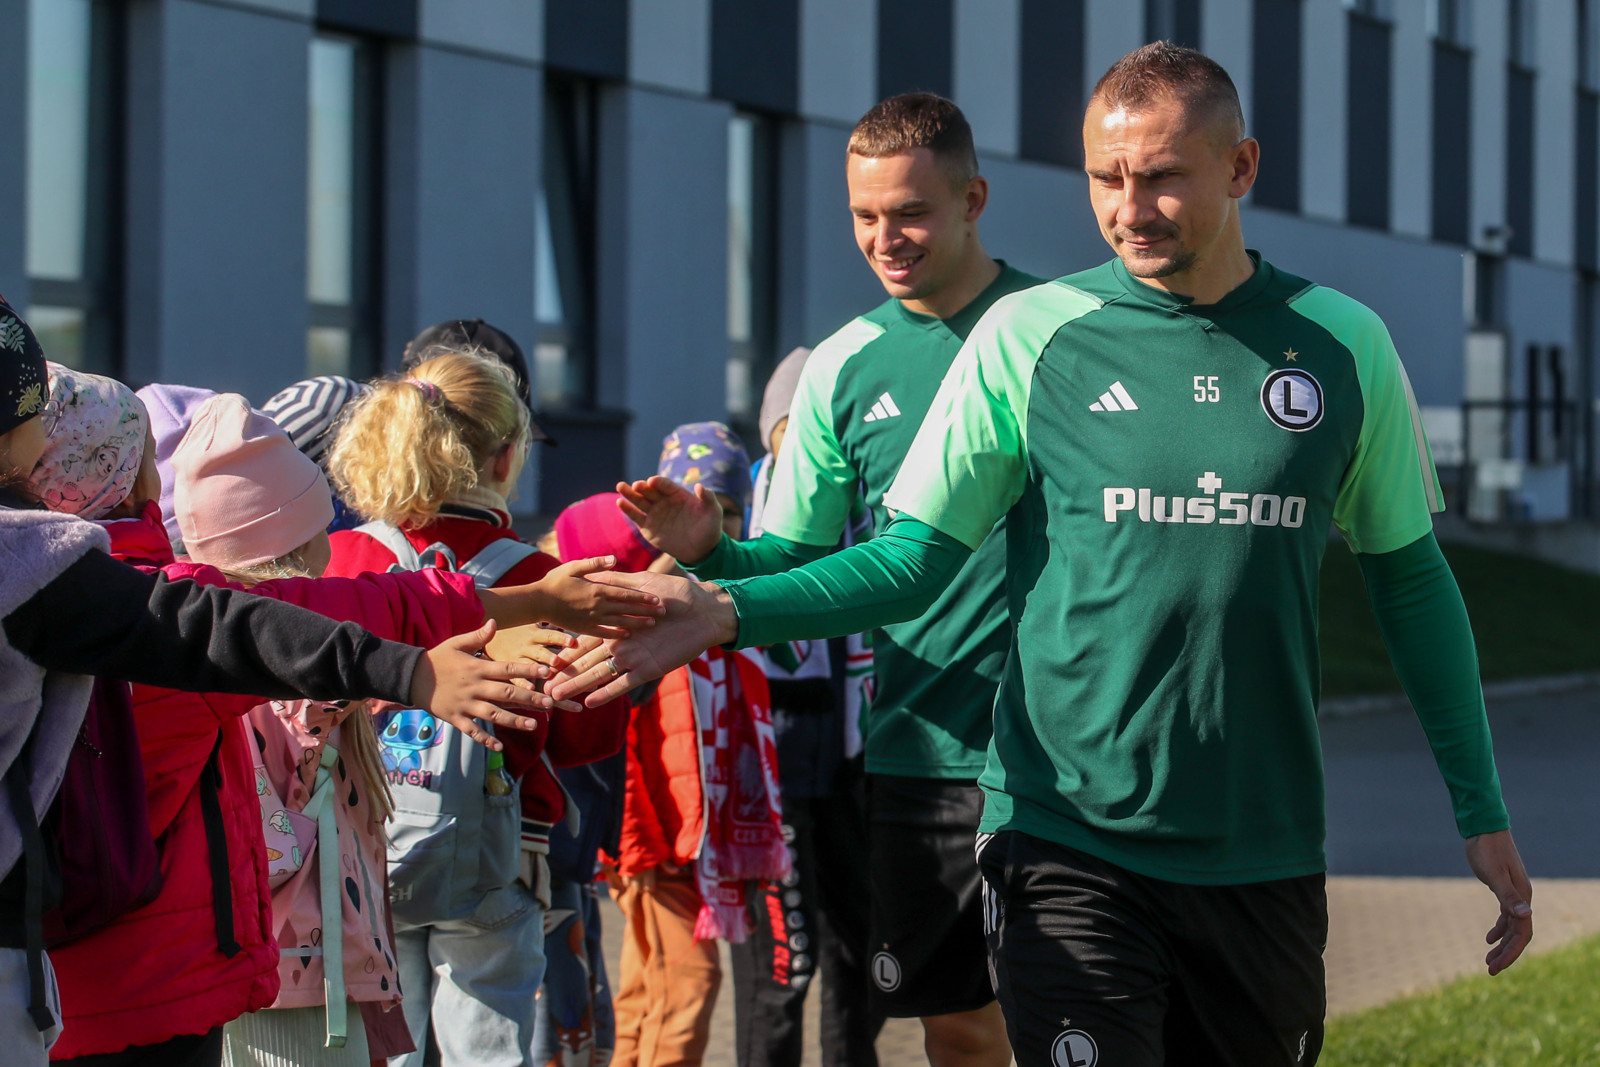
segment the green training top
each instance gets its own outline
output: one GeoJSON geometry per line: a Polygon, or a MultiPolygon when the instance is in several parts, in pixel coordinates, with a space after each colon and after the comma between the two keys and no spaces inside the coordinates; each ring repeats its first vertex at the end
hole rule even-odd
{"type": "MultiPolygon", "coordinates": [[[[763,517],[765,532],[802,545],[831,548],[837,543],[860,494],[871,509],[879,533],[890,519],[882,503],[945,375],[974,325],[998,299],[1043,281],[1001,263],[1000,275],[958,314],[943,320],[909,311],[895,298],[851,321],[815,348],[797,389],[763,517]]],[[[873,773],[957,779],[976,779],[985,766],[995,694],[1011,639],[1004,600],[1005,550],[1003,531],[972,543],[977,550],[948,589],[922,618],[889,626],[872,634],[877,684],[865,727],[866,766],[873,773]]],[[[749,574],[730,562],[724,544],[714,573],[696,567],[703,578],[749,574]]]]}
{"type": "Polygon", "coordinates": [[[975,549],[1004,516],[1008,524],[1008,593],[1016,645],[999,688],[990,758],[981,782],[987,794],[982,830],[1016,829],[1086,851],[1133,870],[1174,881],[1221,884],[1289,877],[1323,870],[1324,797],[1316,713],[1320,682],[1317,629],[1319,567],[1331,521],[1358,553],[1390,553],[1429,535],[1440,492],[1411,389],[1386,329],[1375,313],[1344,295],[1276,270],[1254,253],[1255,274],[1216,305],[1202,307],[1133,279],[1118,261],[1002,299],[977,327],[948,374],[885,504],[975,549]]]}

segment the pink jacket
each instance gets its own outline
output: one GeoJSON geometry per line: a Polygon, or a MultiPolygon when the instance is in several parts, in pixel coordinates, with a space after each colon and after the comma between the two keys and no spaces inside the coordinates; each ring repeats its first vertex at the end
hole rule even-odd
{"type": "Polygon", "coordinates": [[[265,824],[273,933],[284,954],[277,965],[281,988],[272,1008],[320,1007],[325,1001],[323,957],[312,950],[324,941],[317,826],[302,813],[312,797],[324,748],[330,745],[340,753],[332,771],[334,816],[338,831],[346,997],[371,1008],[363,1009],[369,1022],[369,1047],[385,1045],[374,1031],[393,1021],[403,1033],[404,1021],[380,1016],[399,1003],[400,993],[389,911],[385,839],[366,780],[347,760],[346,724],[352,716],[371,714],[365,701],[345,705],[304,701],[277,701],[254,708],[248,716],[262,755],[255,771],[265,824]],[[302,956],[288,952],[296,946],[307,950],[302,956]]]}

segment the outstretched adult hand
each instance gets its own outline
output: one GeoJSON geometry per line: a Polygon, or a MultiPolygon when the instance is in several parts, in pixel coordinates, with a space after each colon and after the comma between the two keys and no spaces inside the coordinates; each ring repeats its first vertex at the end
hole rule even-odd
{"type": "Polygon", "coordinates": [[[641,481],[617,483],[617,491],[621,496],[617,506],[639,529],[647,541],[659,550],[687,564],[703,560],[715,550],[723,533],[721,504],[703,484],[697,484],[692,492],[672,480],[658,475],[641,481]]]}
{"type": "Polygon", "coordinates": [[[619,640],[610,640],[582,655],[547,688],[551,696],[565,700],[586,692],[585,704],[597,707],[690,661],[710,647],[731,642],[737,637],[738,622],[732,599],[720,586],[647,571],[633,574],[613,572],[593,575],[590,580],[648,591],[660,598],[666,616],[654,627],[619,640]]]}
{"type": "Polygon", "coordinates": [[[1511,966],[1523,952],[1533,937],[1532,887],[1509,830],[1473,836],[1466,841],[1466,856],[1473,873],[1494,892],[1500,904],[1500,917],[1485,937],[1492,947],[1485,960],[1490,975],[1496,975],[1511,966]]]}
{"type": "Polygon", "coordinates": [[[538,730],[542,721],[516,714],[514,710],[541,711],[553,706],[553,698],[516,684],[518,680],[534,681],[547,677],[550,668],[532,662],[500,662],[478,656],[495,634],[496,624],[491,619],[476,631],[451,638],[426,652],[416,660],[410,691],[410,703],[455,726],[463,733],[493,751],[502,751],[502,743],[479,727],[477,720],[520,730],[538,730]]]}

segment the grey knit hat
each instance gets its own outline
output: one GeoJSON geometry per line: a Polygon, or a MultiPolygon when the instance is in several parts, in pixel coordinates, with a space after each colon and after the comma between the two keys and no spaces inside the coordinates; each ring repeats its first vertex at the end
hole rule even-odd
{"type": "Polygon", "coordinates": [[[766,386],[759,417],[760,446],[770,451],[772,433],[779,421],[787,417],[800,380],[803,369],[812,352],[809,347],[797,347],[787,354],[775,368],[766,386]]]}

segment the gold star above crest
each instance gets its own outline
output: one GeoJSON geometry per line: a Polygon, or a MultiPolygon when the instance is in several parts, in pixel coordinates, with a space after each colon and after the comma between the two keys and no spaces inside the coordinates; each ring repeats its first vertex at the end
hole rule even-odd
{"type": "Polygon", "coordinates": [[[1296,361],[1298,354],[1292,347],[1283,352],[1286,359],[1290,361],[1296,361]]]}

